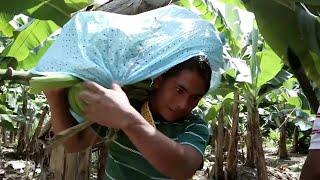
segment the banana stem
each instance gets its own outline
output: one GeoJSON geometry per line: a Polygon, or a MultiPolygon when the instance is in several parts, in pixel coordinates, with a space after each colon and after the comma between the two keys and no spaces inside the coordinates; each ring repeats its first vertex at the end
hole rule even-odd
{"type": "Polygon", "coordinates": [[[48,143],[46,149],[49,152],[56,147],[71,137],[93,124],[93,122],[89,121],[85,121],[77,125],[67,129],[63,131],[62,131],[53,137],[48,143]]]}
{"type": "Polygon", "coordinates": [[[20,71],[14,70],[10,67],[7,69],[0,69],[0,81],[7,80],[12,80],[25,81],[29,81],[32,77],[31,73],[27,71],[20,71]]]}

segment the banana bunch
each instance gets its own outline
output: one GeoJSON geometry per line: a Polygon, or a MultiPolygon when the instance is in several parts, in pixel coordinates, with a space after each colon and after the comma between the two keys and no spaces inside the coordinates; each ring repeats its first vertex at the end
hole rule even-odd
{"type": "MultiPolygon", "coordinates": [[[[82,83],[82,80],[73,76],[64,74],[53,74],[55,75],[39,76],[31,75],[31,79],[29,81],[30,89],[30,93],[37,93],[51,89],[58,88],[69,88],[68,95],[68,101],[71,109],[78,115],[83,116],[83,110],[86,105],[86,103],[80,100],[78,96],[85,88],[82,83]]],[[[129,99],[133,99],[141,101],[146,101],[151,93],[153,89],[152,84],[150,80],[146,80],[135,84],[124,86],[123,89],[126,93],[129,99]]],[[[66,140],[80,131],[92,125],[94,123],[90,121],[85,121],[75,126],[65,130],[56,135],[49,143],[47,147],[49,149],[54,148],[66,140]]],[[[147,103],[146,102],[141,111],[144,116],[148,122],[154,126],[154,122],[150,111],[147,103]]],[[[109,134],[105,137],[107,141],[116,137],[114,133],[109,134]]],[[[117,130],[111,128],[110,132],[116,132],[117,130]]]]}
{"type": "MultiPolygon", "coordinates": [[[[68,95],[68,101],[71,109],[77,114],[82,116],[83,114],[82,110],[86,106],[85,102],[78,99],[78,95],[85,90],[82,84],[82,80],[74,76],[65,74],[51,74],[53,75],[39,76],[33,76],[29,81],[30,88],[30,93],[34,94],[51,89],[58,88],[69,88],[68,95]]],[[[127,85],[123,87],[123,89],[127,95],[129,99],[133,99],[142,102],[146,101],[149,97],[153,88],[151,80],[145,80],[131,85],[127,85]]]]}
{"type": "Polygon", "coordinates": [[[82,83],[77,83],[70,88],[68,92],[68,101],[70,106],[73,111],[79,115],[83,116],[83,110],[86,105],[87,104],[79,99],[78,100],[78,96],[83,90],[84,92],[85,88],[82,83]]]}

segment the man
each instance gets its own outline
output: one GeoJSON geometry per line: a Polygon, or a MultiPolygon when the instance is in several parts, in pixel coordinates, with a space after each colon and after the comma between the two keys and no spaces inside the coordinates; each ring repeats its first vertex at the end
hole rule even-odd
{"type": "Polygon", "coordinates": [[[314,120],[312,131],[310,144],[309,151],[307,158],[303,166],[301,173],[300,179],[303,180],[313,180],[320,179],[320,159],[319,161],[320,153],[320,107],[319,107],[317,112],[315,122],[314,120]]]}
{"type": "MultiPolygon", "coordinates": [[[[131,103],[124,92],[119,85],[113,84],[111,89],[107,89],[93,82],[84,82],[87,91],[80,94],[79,98],[89,104],[84,111],[85,119],[96,122],[98,124],[106,127],[119,129],[117,138],[112,144],[110,148],[107,162],[106,179],[156,179],[160,178],[187,179],[193,176],[197,169],[201,168],[203,161],[203,154],[209,138],[209,134],[208,129],[204,121],[190,112],[195,108],[199,101],[208,90],[210,86],[211,74],[211,70],[207,60],[202,56],[196,56],[186,61],[175,66],[154,80],[155,85],[155,89],[148,102],[131,103]],[[148,123],[140,113],[141,106],[147,104],[150,109],[155,125],[155,127],[148,123]]],[[[75,125],[75,120],[69,115],[66,95],[67,91],[64,89],[54,89],[45,93],[51,108],[52,122],[54,133],[58,133],[63,130],[75,125]]],[[[98,137],[92,128],[88,128],[65,142],[66,149],[70,152],[76,152],[89,146],[99,141],[98,137]]]]}

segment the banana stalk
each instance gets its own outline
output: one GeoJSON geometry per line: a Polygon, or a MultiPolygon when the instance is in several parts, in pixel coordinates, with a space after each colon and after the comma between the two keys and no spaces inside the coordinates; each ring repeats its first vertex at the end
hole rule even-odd
{"type": "Polygon", "coordinates": [[[71,87],[76,84],[82,81],[78,78],[71,75],[63,74],[51,74],[53,75],[40,76],[36,77],[32,77],[29,81],[30,89],[31,87],[30,92],[31,93],[35,94],[40,92],[43,91],[56,88],[66,88],[71,87]]]}
{"type": "MultiPolygon", "coordinates": [[[[83,110],[86,105],[85,102],[78,99],[78,95],[85,90],[81,82],[82,80],[78,78],[71,75],[63,74],[54,74],[43,76],[32,74],[28,72],[22,71],[16,71],[12,69],[2,70],[0,73],[0,80],[12,80],[13,78],[24,81],[28,82],[30,86],[30,93],[36,94],[50,89],[61,88],[69,88],[68,95],[68,101],[71,109],[78,115],[83,116],[83,110]]],[[[141,82],[130,85],[124,86],[123,89],[126,93],[129,99],[133,99],[138,100],[142,102],[147,100],[153,88],[152,84],[150,80],[146,80],[141,82]]],[[[46,150],[51,149],[56,147],[63,142],[81,131],[87,128],[94,123],[90,121],[85,121],[75,126],[65,130],[55,135],[55,136],[47,145],[46,150]]],[[[150,111],[148,110],[148,106],[144,105],[142,109],[142,113],[146,118],[150,124],[154,125],[152,117],[150,111]]],[[[107,142],[115,138],[116,130],[110,128],[109,134],[105,138],[107,142]]]]}
{"type": "Polygon", "coordinates": [[[87,128],[93,124],[93,122],[89,121],[85,121],[77,125],[67,129],[57,134],[50,140],[45,148],[49,151],[52,149],[56,148],[56,147],[64,142],[71,137],[75,135],[81,131],[87,128]]]}

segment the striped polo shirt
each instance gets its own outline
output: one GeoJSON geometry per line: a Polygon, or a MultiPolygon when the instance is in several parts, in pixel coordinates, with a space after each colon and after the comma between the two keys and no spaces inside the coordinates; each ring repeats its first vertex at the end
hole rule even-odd
{"type": "MultiPolygon", "coordinates": [[[[134,146],[123,132],[119,131],[116,139],[111,143],[110,147],[107,160],[107,164],[105,172],[105,179],[127,180],[130,179],[136,180],[153,179],[171,179],[164,176],[151,165],[134,146]]],[[[191,114],[184,118],[175,122],[169,122],[165,120],[160,116],[152,113],[155,123],[156,128],[165,135],[173,140],[178,143],[191,146],[193,148],[203,157],[204,152],[209,139],[209,131],[207,126],[205,122],[199,117],[191,113],[191,114]]],[[[101,127],[95,125],[93,129],[99,133],[97,134],[104,136],[106,133],[106,129],[101,129],[101,127]]]]}

